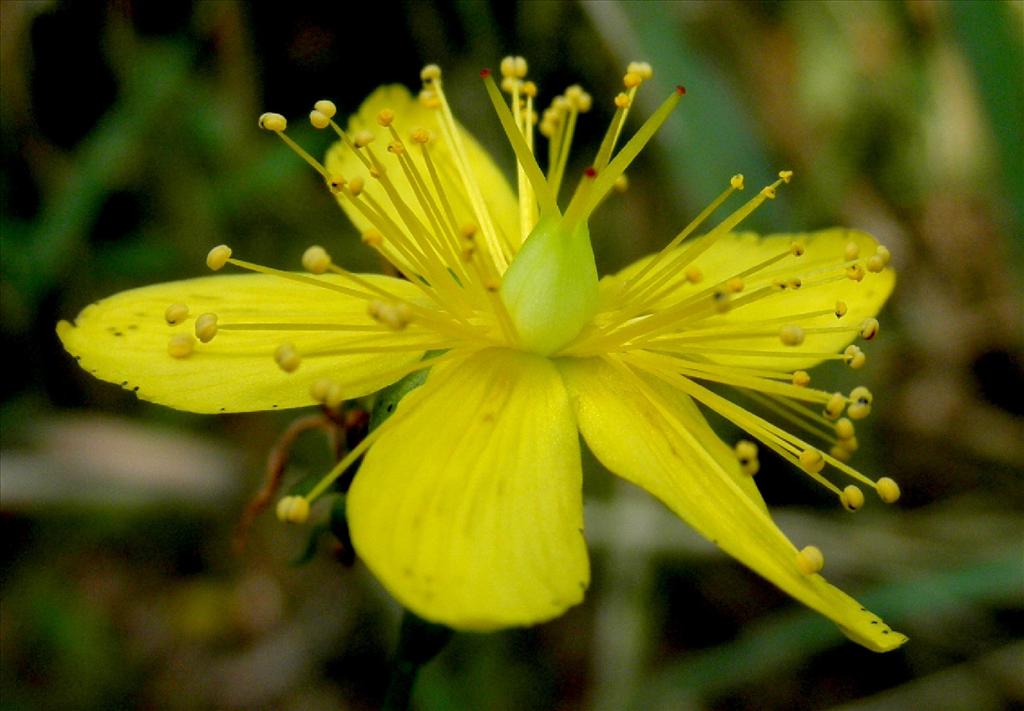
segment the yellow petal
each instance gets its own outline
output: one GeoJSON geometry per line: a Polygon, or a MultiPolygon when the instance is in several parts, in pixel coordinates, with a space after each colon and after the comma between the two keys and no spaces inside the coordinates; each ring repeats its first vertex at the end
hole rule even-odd
{"type": "MultiPolygon", "coordinates": [[[[304,357],[297,371],[286,373],[274,363],[275,350],[284,342],[292,343],[300,355],[322,349],[352,347],[373,334],[331,331],[221,331],[208,343],[195,342],[193,353],[181,359],[170,356],[167,345],[174,335],[192,335],[196,317],[208,312],[217,314],[220,324],[257,322],[374,325],[367,313],[366,300],[268,275],[213,276],[154,285],[122,292],[88,306],[72,323],[61,321],[56,330],[66,349],[94,376],[134,391],[143,399],[193,412],[210,413],[282,409],[315,404],[309,391],[313,382],[326,377],[340,384],[343,398],[358,397],[375,391],[402,376],[395,370],[419,360],[423,350],[314,357],[304,357]],[[165,319],[165,310],[172,304],[187,304],[190,313],[187,321],[171,327],[165,319]]],[[[415,299],[418,291],[408,282],[367,274],[363,277],[401,298],[415,299]]],[[[397,345],[415,338],[407,331],[383,336],[387,340],[374,345],[397,345]]],[[[328,274],[318,278],[336,284],[352,285],[328,274]]]]}
{"type": "MultiPolygon", "coordinates": [[[[815,273],[824,268],[831,274],[841,273],[847,245],[856,244],[861,261],[875,254],[878,244],[869,234],[860,231],[834,228],[813,233],[760,235],[748,232],[726,235],[693,262],[704,277],[698,285],[684,285],[660,302],[661,308],[690,296],[699,290],[724,282],[745,270],[785,251],[794,243],[804,246],[805,253],[799,257],[789,257],[747,278],[743,292],[736,295],[737,299],[759,287],[767,285],[775,278],[802,277],[802,286],[797,289],[789,288],[727,312],[702,326],[755,322],[772,319],[773,323],[759,330],[775,334],[782,325],[777,318],[829,309],[829,314],[792,321],[805,329],[840,326],[851,328],[849,332],[807,333],[802,345],[782,348],[777,335],[723,341],[721,345],[731,350],[784,351],[786,355],[730,355],[709,352],[706,357],[720,363],[786,370],[809,368],[821,362],[822,358],[813,356],[799,357],[800,353],[838,353],[858,337],[855,330],[864,319],[878,314],[895,285],[895,272],[888,267],[877,273],[867,271],[861,282],[844,278],[818,285],[813,284],[820,276],[815,273]],[[832,312],[840,300],[849,308],[845,316],[837,318],[832,312]]],[[[647,257],[629,266],[604,285],[605,299],[609,298],[615,286],[639,271],[651,258],[647,257]]]]}
{"type": "Polygon", "coordinates": [[[581,600],[590,577],[582,530],[581,469],[578,438],[564,385],[552,363],[535,355],[493,348],[431,373],[427,383],[406,397],[367,456],[350,489],[347,506],[354,546],[371,570],[399,602],[425,619],[460,629],[483,630],[537,623],[557,616],[581,600]]]}
{"type": "Polygon", "coordinates": [[[835,621],[852,640],[876,651],[888,651],[901,645],[907,638],[888,627],[820,575],[803,575],[797,567],[797,550],[771,520],[762,504],[738,483],[736,473],[724,469],[715,451],[717,438],[701,428],[691,429],[693,423],[671,398],[662,397],[663,389],[652,386],[649,380],[637,380],[601,360],[565,360],[559,364],[576,411],[580,430],[592,451],[608,469],[648,490],[702,535],[794,597],[835,621]]]}
{"type": "MultiPolygon", "coordinates": [[[[428,109],[402,85],[386,85],[379,88],[364,101],[358,112],[349,118],[348,133],[353,136],[360,131],[370,131],[376,136],[370,147],[383,165],[405,204],[409,205],[422,225],[429,227],[431,223],[403,171],[399,159],[387,149],[393,139],[389,130],[377,124],[377,116],[384,109],[390,109],[395,115],[393,125],[405,146],[406,155],[411,156],[424,182],[429,186],[432,195],[436,195],[420,146],[410,139],[410,133],[420,128],[430,131],[431,139],[427,145],[430,157],[440,178],[459,227],[479,223],[474,216],[451,151],[447,145],[438,122],[438,109],[428,109]]],[[[514,244],[519,244],[518,202],[507,180],[485,151],[467,130],[462,129],[462,139],[471,168],[498,231],[503,234],[514,244]]],[[[368,174],[366,167],[348,147],[338,141],[327,153],[325,164],[329,172],[349,180],[357,176],[364,180],[365,190],[382,206],[390,211],[395,222],[402,225],[401,220],[380,183],[368,174]]],[[[339,195],[339,204],[359,230],[364,231],[373,225],[346,199],[339,195]]]]}

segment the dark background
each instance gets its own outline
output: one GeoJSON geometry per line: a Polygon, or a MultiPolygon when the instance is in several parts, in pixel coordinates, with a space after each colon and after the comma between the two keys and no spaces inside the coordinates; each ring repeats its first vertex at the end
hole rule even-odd
{"type": "MultiPolygon", "coordinates": [[[[399,611],[362,567],[340,566],[326,540],[299,566],[309,532],[262,519],[244,556],[231,551],[232,528],[260,479],[267,447],[295,413],[203,418],[152,406],[82,373],[60,347],[53,328],[97,297],[145,283],[202,274],[209,246],[227,241],[257,261],[293,268],[306,245],[320,241],[351,269],[377,265],[308,167],[255,125],[259,112],[273,109],[294,118],[292,136],[317,155],[328,139],[300,121],[316,98],[331,97],[345,114],[381,82],[416,84],[423,63],[440,63],[458,116],[511,172],[513,165],[476,74],[508,53],[524,54],[545,99],[580,81],[595,97],[595,109],[580,122],[571,170],[581,169],[600,141],[625,63],[647,58],[656,69],[632,125],[679,82],[689,89],[681,109],[630,172],[631,189],[608,204],[592,229],[600,268],[610,271],[663,244],[738,171],[758,186],[783,167],[795,170],[797,179],[748,222],[756,230],[797,231],[841,224],[870,230],[891,248],[900,280],[860,378],[876,395],[875,416],[859,429],[861,470],[898,479],[905,494],[899,505],[848,514],[796,471],[767,459],[758,480],[791,538],[816,541],[826,553],[829,577],[912,638],[903,649],[880,657],[847,642],[832,626],[703,543],[658,505],[589,463],[587,520],[595,582],[585,603],[549,625],[491,635],[460,635],[423,674],[415,698],[419,709],[999,709],[1024,706],[1024,601],[1022,299],[1024,4],[1017,2],[753,3],[342,3],[0,2],[2,330],[2,507],[0,708],[7,709],[372,709],[381,701],[399,611]]],[[[323,443],[310,436],[295,451],[289,480],[321,472],[331,462],[323,443]]],[[[845,388],[849,374],[826,369],[822,376],[845,388]]]]}

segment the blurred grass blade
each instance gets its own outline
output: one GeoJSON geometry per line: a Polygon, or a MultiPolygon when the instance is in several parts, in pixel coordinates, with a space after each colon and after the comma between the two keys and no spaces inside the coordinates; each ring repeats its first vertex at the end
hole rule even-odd
{"type": "Polygon", "coordinates": [[[959,0],[950,4],[955,35],[973,71],[998,149],[1006,186],[1005,191],[1014,212],[1018,230],[1024,226],[1024,133],[1021,129],[1021,118],[1024,114],[1024,34],[1018,14],[1005,2],[979,2],[959,0]]]}
{"type": "MultiPolygon", "coordinates": [[[[13,278],[20,289],[32,300],[60,278],[75,258],[78,246],[99,212],[106,195],[122,172],[139,169],[131,164],[139,153],[139,146],[161,114],[169,110],[172,99],[181,94],[192,63],[192,51],[182,44],[146,45],[130,64],[120,101],[108,112],[76,151],[61,187],[46,199],[35,230],[29,242],[15,245],[4,239],[5,271],[13,278]]],[[[153,170],[154,166],[144,166],[142,170],[153,170]]]]}
{"type": "MultiPolygon", "coordinates": [[[[828,621],[812,612],[802,610],[777,616],[764,623],[750,628],[736,641],[694,654],[666,668],[644,686],[643,703],[634,704],[636,708],[674,708],[679,699],[707,699],[743,685],[769,680],[773,674],[799,666],[812,656],[833,647],[842,640],[840,632],[828,621]]],[[[944,618],[951,621],[963,615],[964,608],[995,601],[1018,599],[1021,594],[1022,565],[1016,553],[1008,557],[926,577],[891,583],[859,597],[868,608],[877,612],[899,629],[901,620],[927,615],[931,621],[944,618]]]]}

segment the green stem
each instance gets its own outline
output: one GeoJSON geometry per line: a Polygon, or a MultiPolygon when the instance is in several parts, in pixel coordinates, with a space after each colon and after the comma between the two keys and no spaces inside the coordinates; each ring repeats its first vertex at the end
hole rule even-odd
{"type": "Polygon", "coordinates": [[[435,657],[445,646],[454,634],[450,628],[432,623],[422,619],[407,610],[403,616],[396,653],[383,706],[383,711],[405,711],[410,708],[411,697],[416,678],[421,668],[435,657]]]}

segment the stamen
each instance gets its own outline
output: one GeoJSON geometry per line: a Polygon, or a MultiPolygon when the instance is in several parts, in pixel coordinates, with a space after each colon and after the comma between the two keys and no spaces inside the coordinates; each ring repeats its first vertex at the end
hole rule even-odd
{"type": "Polygon", "coordinates": [[[208,343],[215,337],[218,331],[218,318],[216,314],[212,313],[204,313],[196,319],[194,328],[196,337],[203,343],[208,343]]]}
{"type": "Polygon", "coordinates": [[[780,340],[784,345],[792,347],[799,346],[804,342],[805,336],[804,331],[800,326],[791,324],[783,327],[779,333],[780,340]]]}
{"type": "Polygon", "coordinates": [[[190,334],[176,334],[170,338],[168,345],[168,353],[173,357],[179,359],[187,358],[193,352],[195,345],[195,340],[190,334]]]}
{"type": "Polygon", "coordinates": [[[850,484],[845,487],[840,498],[842,504],[848,511],[857,511],[862,507],[865,501],[864,495],[861,489],[855,485],[850,484]]]}
{"type": "Polygon", "coordinates": [[[612,187],[617,179],[628,167],[672,113],[685,93],[685,89],[679,87],[672,93],[631,138],[604,170],[599,175],[585,195],[578,189],[565,213],[566,225],[575,225],[578,221],[587,219],[599,202],[612,187]]]}
{"type": "Polygon", "coordinates": [[[177,325],[185,321],[189,314],[189,309],[187,305],[178,303],[168,306],[165,312],[165,320],[170,325],[177,325]]]}
{"type": "Polygon", "coordinates": [[[287,496],[278,501],[276,508],[276,513],[277,517],[281,522],[288,523],[301,524],[305,523],[308,519],[310,511],[310,505],[308,500],[301,496],[287,496]]]}
{"type": "Polygon", "coordinates": [[[850,345],[844,350],[844,354],[848,366],[852,369],[859,369],[863,367],[866,362],[867,358],[866,354],[857,345],[850,345]]]}
{"type": "Polygon", "coordinates": [[[371,301],[366,312],[376,321],[386,326],[393,331],[400,331],[405,329],[411,321],[412,317],[412,312],[408,305],[404,303],[393,304],[380,301],[371,301]]]}
{"type": "Polygon", "coordinates": [[[206,262],[208,267],[213,271],[218,271],[230,260],[233,251],[226,245],[219,245],[210,250],[207,256],[206,262]]]}
{"type": "Polygon", "coordinates": [[[850,418],[856,420],[865,418],[870,414],[873,397],[867,387],[859,386],[852,390],[849,397],[850,403],[847,409],[847,413],[850,418]]]}
{"type": "Polygon", "coordinates": [[[881,477],[875,484],[877,493],[882,501],[888,504],[895,503],[900,497],[901,492],[897,483],[892,479],[888,477],[881,477]]]}
{"type": "Polygon", "coordinates": [[[323,247],[318,245],[314,245],[307,248],[302,257],[302,263],[304,268],[312,274],[320,275],[325,273],[330,267],[332,263],[332,259],[323,247]]]}
{"type": "Polygon", "coordinates": [[[748,440],[741,440],[735,445],[734,450],[743,472],[749,476],[755,476],[759,470],[759,466],[758,450],[756,444],[748,440]]]}
{"type": "Polygon", "coordinates": [[[283,343],[276,350],[274,356],[275,361],[282,370],[289,373],[294,372],[299,366],[301,362],[301,357],[293,344],[289,343],[283,343]]]}
{"type": "Polygon", "coordinates": [[[859,331],[861,337],[866,340],[871,340],[876,337],[879,331],[879,322],[874,318],[867,318],[860,324],[859,331]]]}
{"type": "Polygon", "coordinates": [[[804,548],[799,552],[796,558],[796,562],[797,566],[804,575],[810,576],[818,573],[824,568],[824,558],[820,549],[812,545],[804,548]]]}

